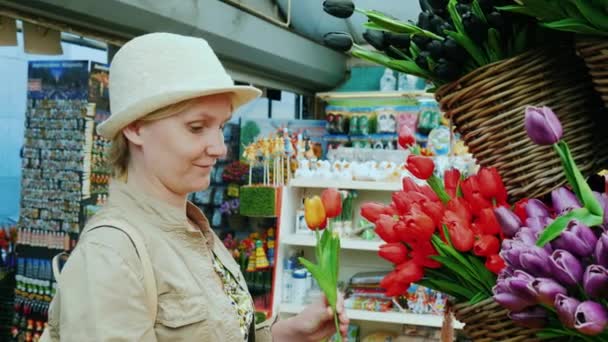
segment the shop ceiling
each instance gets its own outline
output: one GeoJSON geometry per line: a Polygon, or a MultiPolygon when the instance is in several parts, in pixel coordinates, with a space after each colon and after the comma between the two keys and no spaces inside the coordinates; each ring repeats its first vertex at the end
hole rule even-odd
{"type": "MultiPolygon", "coordinates": [[[[118,45],[134,36],[149,32],[164,31],[205,37],[216,51],[234,78],[262,86],[308,94],[337,87],[347,76],[347,56],[323,46],[320,42],[324,33],[332,31],[349,31],[360,41],[362,23],[366,20],[360,15],[347,20],[334,18],[322,12],[322,0],[278,0],[102,0],[0,0],[0,16],[3,10],[21,18],[62,25],[65,32],[81,33],[118,45]],[[280,23],[289,21],[288,29],[280,23]],[[289,6],[291,15],[287,15],[289,6]]],[[[413,19],[419,11],[418,1],[412,0],[354,1],[361,7],[382,10],[402,19],[413,19]]]]}

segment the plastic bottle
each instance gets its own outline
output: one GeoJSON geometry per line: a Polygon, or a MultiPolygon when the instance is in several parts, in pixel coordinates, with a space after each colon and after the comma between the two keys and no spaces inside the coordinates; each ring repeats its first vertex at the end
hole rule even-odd
{"type": "Polygon", "coordinates": [[[293,271],[295,267],[293,255],[284,260],[283,276],[282,283],[282,303],[289,303],[293,302],[293,283],[292,279],[293,275],[293,271]]]}
{"type": "Polygon", "coordinates": [[[292,276],[293,284],[293,303],[300,304],[304,304],[308,291],[308,284],[307,277],[305,269],[295,269],[292,276]]]}
{"type": "Polygon", "coordinates": [[[397,79],[395,78],[393,70],[386,68],[384,72],[384,74],[380,80],[380,90],[383,91],[395,91],[397,82],[397,79]]]}

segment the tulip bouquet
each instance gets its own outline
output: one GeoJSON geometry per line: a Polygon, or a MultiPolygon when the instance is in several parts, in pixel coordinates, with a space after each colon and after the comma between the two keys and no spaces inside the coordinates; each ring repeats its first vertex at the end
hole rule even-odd
{"type": "Polygon", "coordinates": [[[578,0],[566,1],[544,0],[518,0],[514,5],[501,7],[502,10],[525,14],[539,19],[540,25],[552,29],[588,35],[601,36],[608,36],[608,1],[604,0],[578,0]]]}
{"type": "Polygon", "coordinates": [[[443,182],[434,173],[434,161],[430,158],[410,153],[406,166],[409,172],[419,179],[426,180],[426,185],[418,185],[409,177],[402,178],[403,190],[393,193],[390,205],[375,203],[364,203],[361,208],[361,216],[375,224],[375,232],[387,243],[380,247],[379,255],[395,265],[395,269],[382,280],[381,285],[390,297],[405,294],[411,282],[454,296],[457,301],[474,303],[491,297],[497,274],[505,265],[498,253],[502,238],[500,227],[494,212],[495,208],[506,205],[507,192],[495,168],[481,168],[478,173],[465,178],[455,169],[445,171],[443,182]]]}
{"type": "MultiPolygon", "coordinates": [[[[377,50],[373,51],[356,45],[351,51],[354,56],[383,65],[400,72],[418,76],[433,82],[438,86],[455,80],[481,66],[515,56],[536,45],[534,26],[529,24],[533,20],[517,13],[499,11],[497,6],[511,4],[506,0],[420,0],[421,12],[416,23],[404,22],[377,11],[356,8],[352,1],[338,0],[325,0],[323,5],[326,12],[340,18],[348,18],[356,11],[366,16],[369,20],[365,25],[367,30],[362,37],[377,50]]],[[[341,32],[332,32],[325,36],[324,43],[345,51],[349,50],[353,44],[348,34],[341,32]]]]}
{"type": "Polygon", "coordinates": [[[592,192],[573,161],[567,144],[560,140],[563,130],[560,122],[550,109],[529,107],[526,111],[525,126],[529,136],[536,144],[553,145],[560,158],[572,191],[564,187],[558,188],[551,193],[551,207],[536,199],[521,202],[517,212],[504,208],[496,208],[495,212],[505,236],[500,254],[508,266],[500,273],[493,291],[495,301],[509,310],[511,319],[529,328],[545,328],[539,332],[539,337],[550,338],[568,336],[577,341],[608,341],[608,237],[606,213],[608,209],[608,199],[607,195],[592,192]]]}
{"type": "MultiPolygon", "coordinates": [[[[340,194],[336,189],[331,188],[323,191],[320,197],[316,196],[305,199],[305,220],[309,228],[315,232],[316,239],[315,254],[317,265],[304,258],[299,258],[300,263],[310,272],[324,294],[333,311],[336,329],[336,331],[340,331],[338,316],[336,308],[338,297],[339,261],[340,243],[339,234],[333,232],[330,219],[340,216],[342,209],[342,198],[340,194]],[[322,235],[318,234],[321,229],[323,231],[322,235]],[[325,229],[328,225],[329,229],[325,229]]],[[[340,333],[336,334],[337,341],[342,341],[340,333]]]]}

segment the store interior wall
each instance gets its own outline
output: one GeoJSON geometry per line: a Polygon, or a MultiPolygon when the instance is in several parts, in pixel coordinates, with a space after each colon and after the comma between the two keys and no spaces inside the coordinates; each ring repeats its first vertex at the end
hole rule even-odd
{"type": "Polygon", "coordinates": [[[18,33],[18,46],[0,47],[0,73],[1,77],[0,88],[0,223],[9,220],[17,221],[19,214],[19,206],[21,167],[20,150],[23,143],[24,121],[26,108],[27,84],[27,75],[28,61],[35,60],[84,60],[107,63],[107,51],[99,50],[68,43],[62,42],[63,54],[54,56],[26,54],[23,50],[23,35],[18,33]]]}

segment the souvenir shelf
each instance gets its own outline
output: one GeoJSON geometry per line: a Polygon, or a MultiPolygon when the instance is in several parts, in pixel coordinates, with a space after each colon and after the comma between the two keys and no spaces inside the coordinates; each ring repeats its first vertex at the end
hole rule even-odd
{"type": "MultiPolygon", "coordinates": [[[[291,181],[290,185],[283,188],[281,199],[281,213],[279,219],[278,238],[279,244],[274,283],[276,284],[273,301],[275,310],[281,316],[290,316],[298,313],[307,305],[303,303],[283,302],[284,267],[286,259],[296,251],[302,251],[305,257],[314,259],[313,255],[316,242],[312,234],[298,233],[296,228],[297,222],[297,212],[304,197],[320,193],[323,188],[331,186],[341,189],[357,190],[358,195],[353,204],[355,209],[354,222],[358,222],[360,218],[357,209],[361,203],[369,201],[390,202],[390,192],[394,191],[401,187],[399,183],[386,183],[382,186],[373,182],[347,182],[343,183],[316,181],[307,181],[295,179],[291,181]]],[[[340,280],[346,283],[355,273],[391,270],[391,265],[376,254],[382,242],[378,240],[367,240],[345,237],[342,240],[340,280]]],[[[398,332],[402,325],[413,325],[439,328],[442,324],[444,318],[440,315],[407,313],[401,312],[377,312],[347,309],[350,319],[360,325],[362,336],[378,328],[398,332]]],[[[454,321],[454,328],[461,328],[460,323],[454,321]]]]}

